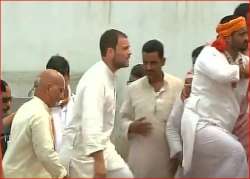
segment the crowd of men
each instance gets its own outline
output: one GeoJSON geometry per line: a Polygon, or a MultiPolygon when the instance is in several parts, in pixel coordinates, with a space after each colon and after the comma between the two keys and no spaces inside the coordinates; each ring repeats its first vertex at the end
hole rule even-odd
{"type": "Polygon", "coordinates": [[[100,44],[101,60],[94,65],[85,72],[78,83],[75,96],[71,91],[70,84],[70,69],[68,61],[62,56],[57,55],[50,58],[44,71],[40,73],[34,83],[33,90],[33,97],[19,108],[16,113],[11,113],[11,90],[6,81],[1,80],[1,120],[1,150],[2,160],[1,175],[6,178],[176,178],[248,178],[249,172],[247,152],[248,148],[247,138],[248,134],[248,103],[247,99],[249,79],[248,33],[247,23],[249,26],[249,3],[243,3],[236,8],[233,14],[223,17],[216,28],[217,35],[216,40],[210,43],[205,43],[193,50],[192,55],[192,66],[188,71],[184,81],[162,70],[166,61],[163,42],[155,39],[145,42],[142,48],[142,63],[133,67],[127,86],[125,98],[119,110],[118,128],[122,135],[122,141],[128,145],[128,155],[121,157],[111,139],[117,109],[116,104],[117,91],[115,87],[116,79],[115,73],[121,68],[128,67],[131,54],[128,36],[124,32],[114,29],[107,30],[101,35],[100,44]]]}

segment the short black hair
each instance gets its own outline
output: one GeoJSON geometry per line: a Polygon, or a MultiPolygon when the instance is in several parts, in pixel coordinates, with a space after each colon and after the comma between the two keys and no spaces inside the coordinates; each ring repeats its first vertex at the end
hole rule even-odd
{"type": "Polygon", "coordinates": [[[241,16],[245,18],[246,19],[247,19],[247,15],[249,11],[249,3],[242,3],[238,5],[234,11],[234,15],[241,16]]]}
{"type": "Polygon", "coordinates": [[[154,40],[150,40],[148,41],[143,45],[142,52],[150,53],[153,52],[158,52],[159,57],[162,58],[163,58],[164,54],[164,49],[163,44],[159,41],[155,39],[154,40]]]}
{"type": "Polygon", "coordinates": [[[1,83],[0,81],[1,85],[1,92],[6,92],[6,89],[8,85],[7,82],[1,79],[1,83]]]}
{"type": "Polygon", "coordinates": [[[63,57],[58,55],[54,55],[56,56],[52,56],[49,60],[46,66],[46,69],[53,69],[57,71],[64,76],[66,75],[69,76],[70,74],[70,69],[68,61],[63,57]]]}
{"type": "Polygon", "coordinates": [[[101,54],[102,57],[106,56],[107,50],[108,48],[112,48],[115,49],[118,41],[118,38],[121,37],[127,38],[127,35],[124,33],[118,30],[112,29],[105,31],[102,35],[100,39],[100,44],[99,42],[101,54]]]}
{"type": "Polygon", "coordinates": [[[229,15],[224,17],[223,17],[220,22],[220,24],[223,24],[235,19],[241,16],[235,15],[229,15]]]}
{"type": "Polygon", "coordinates": [[[196,61],[196,60],[200,53],[203,49],[205,46],[203,45],[201,46],[200,46],[196,48],[192,51],[192,56],[191,54],[192,58],[192,65],[194,65],[196,61]]]}
{"type": "Polygon", "coordinates": [[[131,70],[130,75],[132,75],[136,77],[140,78],[144,76],[145,76],[145,71],[143,65],[144,64],[138,64],[134,66],[133,66],[131,70]]]}

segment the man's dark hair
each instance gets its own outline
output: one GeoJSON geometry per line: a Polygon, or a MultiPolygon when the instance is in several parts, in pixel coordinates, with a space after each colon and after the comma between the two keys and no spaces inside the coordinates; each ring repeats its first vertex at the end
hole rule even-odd
{"type": "Polygon", "coordinates": [[[249,11],[249,3],[242,3],[238,5],[234,11],[234,15],[241,16],[242,16],[246,19],[247,19],[247,15],[249,11]]]}
{"type": "Polygon", "coordinates": [[[135,81],[135,77],[137,79],[141,78],[145,76],[145,71],[143,65],[144,64],[138,64],[134,66],[133,67],[131,70],[128,82],[130,83],[131,82],[135,81]]]}
{"type": "Polygon", "coordinates": [[[6,89],[8,85],[6,81],[2,80],[1,80],[0,84],[1,82],[1,92],[6,92],[6,89]]]}
{"type": "Polygon", "coordinates": [[[127,35],[124,33],[118,30],[112,29],[105,31],[102,35],[100,39],[100,44],[99,42],[101,54],[102,57],[106,56],[107,50],[108,48],[112,48],[115,49],[118,41],[118,38],[121,37],[127,38],[127,35]]]}
{"type": "Polygon", "coordinates": [[[46,66],[46,69],[53,69],[57,71],[63,75],[63,76],[67,75],[68,77],[70,73],[70,69],[68,61],[63,57],[58,55],[54,55],[56,56],[52,56],[49,60],[46,66]]]}
{"type": "Polygon", "coordinates": [[[139,78],[143,77],[144,75],[145,77],[145,71],[143,65],[144,64],[138,64],[134,66],[133,66],[131,70],[131,73],[130,74],[139,78]]]}
{"type": "Polygon", "coordinates": [[[198,56],[199,56],[200,52],[202,51],[205,46],[203,45],[201,46],[200,46],[196,48],[192,51],[192,65],[194,65],[198,56]]]}
{"type": "Polygon", "coordinates": [[[163,58],[164,54],[164,49],[163,45],[160,41],[153,39],[155,40],[151,40],[147,42],[143,45],[142,52],[150,53],[153,52],[158,52],[158,56],[161,58],[163,58]]]}
{"type": "Polygon", "coordinates": [[[235,15],[229,15],[224,17],[223,17],[220,22],[220,24],[223,24],[235,19],[241,16],[235,15]]]}

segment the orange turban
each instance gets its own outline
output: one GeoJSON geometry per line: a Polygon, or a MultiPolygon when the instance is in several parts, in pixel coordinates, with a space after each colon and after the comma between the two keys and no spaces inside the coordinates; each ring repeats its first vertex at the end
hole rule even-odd
{"type": "Polygon", "coordinates": [[[232,20],[226,23],[220,24],[217,26],[216,31],[218,33],[220,37],[226,37],[230,36],[233,32],[237,31],[242,28],[247,26],[246,23],[246,21],[244,17],[239,17],[237,18],[232,20]]]}

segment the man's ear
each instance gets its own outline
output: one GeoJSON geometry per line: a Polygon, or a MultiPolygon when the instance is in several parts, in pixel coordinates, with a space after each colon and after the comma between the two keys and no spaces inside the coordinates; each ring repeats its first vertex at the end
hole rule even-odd
{"type": "Polygon", "coordinates": [[[53,85],[50,83],[48,83],[47,86],[47,91],[49,94],[51,90],[53,85]]]}
{"type": "Polygon", "coordinates": [[[114,52],[115,52],[113,48],[107,48],[107,51],[106,56],[110,58],[113,58],[114,56],[114,52]]]}

